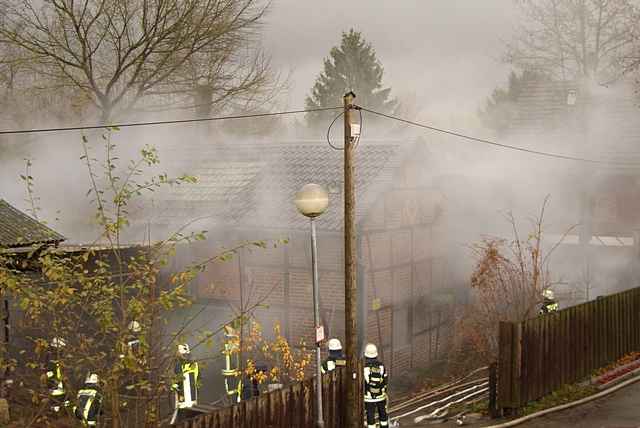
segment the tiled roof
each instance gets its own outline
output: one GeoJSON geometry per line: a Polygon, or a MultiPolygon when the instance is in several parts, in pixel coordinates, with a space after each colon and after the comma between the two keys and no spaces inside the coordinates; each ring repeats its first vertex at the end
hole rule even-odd
{"type": "MultiPolygon", "coordinates": [[[[522,91],[516,103],[516,114],[510,125],[509,138],[531,138],[537,149],[551,149],[560,153],[608,161],[620,161],[640,164],[640,123],[637,119],[640,110],[638,106],[638,97],[631,82],[623,82],[607,87],[567,82],[538,80],[528,82],[522,91]],[[575,105],[568,105],[569,91],[576,91],[575,105]]],[[[611,167],[597,167],[599,171],[614,170],[618,173],[640,173],[639,168],[630,168],[617,165],[611,167]]]]}
{"type": "MultiPolygon", "coordinates": [[[[313,141],[288,143],[239,144],[198,147],[170,155],[171,161],[180,163],[187,172],[197,176],[199,180],[197,184],[179,186],[168,194],[162,204],[164,216],[157,216],[165,223],[180,224],[189,219],[205,216],[211,217],[211,224],[230,226],[289,228],[306,228],[308,220],[297,212],[293,203],[295,193],[305,184],[313,182],[323,185],[330,193],[330,208],[318,220],[318,227],[327,230],[341,230],[343,213],[343,153],[329,148],[326,142],[313,141]]],[[[415,145],[410,142],[370,142],[359,144],[355,155],[356,171],[357,219],[361,218],[386,186],[390,185],[403,157],[415,145]]]]}
{"type": "MultiPolygon", "coordinates": [[[[516,113],[510,127],[511,134],[519,134],[538,133],[542,131],[550,132],[562,127],[575,112],[576,107],[567,105],[567,97],[570,90],[576,90],[578,86],[575,82],[563,82],[547,80],[527,80],[516,101],[516,113]]],[[[584,101],[580,97],[579,102],[584,101]]]]}
{"type": "Polygon", "coordinates": [[[65,238],[45,225],[13,207],[4,200],[0,199],[0,247],[10,248],[19,247],[25,247],[37,244],[54,244],[65,240],[65,238]]]}

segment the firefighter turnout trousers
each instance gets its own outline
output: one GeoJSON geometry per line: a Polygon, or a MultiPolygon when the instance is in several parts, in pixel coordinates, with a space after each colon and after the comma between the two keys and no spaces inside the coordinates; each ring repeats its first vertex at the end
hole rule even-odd
{"type": "Polygon", "coordinates": [[[386,399],[382,401],[372,402],[364,402],[365,406],[367,423],[367,427],[370,428],[376,427],[375,420],[376,409],[377,410],[381,427],[385,427],[388,426],[387,403],[386,399]]]}

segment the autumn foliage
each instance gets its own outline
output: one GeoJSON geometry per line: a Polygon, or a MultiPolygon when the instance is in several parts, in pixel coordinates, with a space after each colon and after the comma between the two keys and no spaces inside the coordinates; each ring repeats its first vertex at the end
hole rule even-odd
{"type": "Polygon", "coordinates": [[[472,245],[471,249],[476,259],[476,265],[470,279],[471,295],[470,303],[456,319],[456,342],[454,348],[454,359],[458,365],[465,367],[469,365],[477,366],[478,360],[487,363],[496,360],[498,348],[498,326],[500,321],[518,322],[537,316],[542,293],[553,285],[548,267],[550,256],[559,243],[546,250],[543,244],[543,224],[544,212],[547,202],[546,198],[538,217],[532,221],[532,230],[525,238],[520,235],[514,216],[509,212],[506,217],[511,226],[512,235],[510,239],[488,237],[472,245]]]}
{"type": "Polygon", "coordinates": [[[273,329],[274,339],[270,340],[263,336],[262,326],[253,318],[249,323],[249,334],[246,340],[245,348],[248,355],[245,373],[248,377],[257,379],[259,383],[280,383],[284,384],[294,381],[300,381],[304,379],[306,370],[312,360],[312,355],[302,340],[297,348],[292,348],[285,337],[281,333],[280,323],[276,323],[273,329]],[[266,364],[268,368],[268,373],[256,371],[256,361],[260,361],[266,364]]]}

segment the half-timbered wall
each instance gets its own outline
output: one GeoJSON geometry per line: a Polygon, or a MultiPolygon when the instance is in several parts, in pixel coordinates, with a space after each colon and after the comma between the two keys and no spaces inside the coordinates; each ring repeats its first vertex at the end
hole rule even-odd
{"type": "MultiPolygon", "coordinates": [[[[421,185],[415,169],[407,168],[407,172],[394,181],[394,187],[381,194],[358,225],[359,286],[366,294],[366,309],[364,319],[364,339],[378,344],[381,356],[395,375],[413,368],[425,367],[443,355],[447,345],[451,318],[451,299],[446,299],[453,284],[448,283],[445,255],[445,238],[440,224],[443,198],[437,190],[421,185]]],[[[304,340],[309,346],[314,343],[313,308],[309,233],[304,231],[264,230],[251,229],[227,232],[226,245],[244,240],[289,238],[289,243],[275,248],[244,250],[233,260],[217,264],[201,275],[194,287],[195,294],[202,301],[232,302],[238,308],[241,295],[245,306],[261,302],[269,306],[257,312],[267,329],[277,321],[292,345],[304,340]]],[[[321,316],[328,337],[344,338],[344,242],[342,232],[324,231],[321,217],[318,221],[318,252],[321,316]]],[[[190,250],[190,256],[206,251],[204,245],[199,243],[190,250]]]]}

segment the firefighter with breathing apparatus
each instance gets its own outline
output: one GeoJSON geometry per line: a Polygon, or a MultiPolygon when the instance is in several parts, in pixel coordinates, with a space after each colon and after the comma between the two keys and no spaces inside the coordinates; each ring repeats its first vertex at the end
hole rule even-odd
{"type": "Polygon", "coordinates": [[[364,353],[365,360],[364,369],[364,401],[366,413],[367,425],[368,428],[376,428],[375,415],[377,409],[380,427],[386,427],[389,425],[387,411],[387,404],[388,398],[387,394],[388,376],[387,370],[383,363],[378,360],[378,353],[376,345],[370,343],[366,345],[364,353]]]}
{"type": "Polygon", "coordinates": [[[83,388],[78,391],[77,396],[77,405],[73,410],[75,415],[82,423],[86,427],[96,427],[98,424],[98,419],[101,413],[102,395],[100,394],[98,384],[99,380],[98,375],[94,373],[90,373],[87,377],[83,388]]]}

